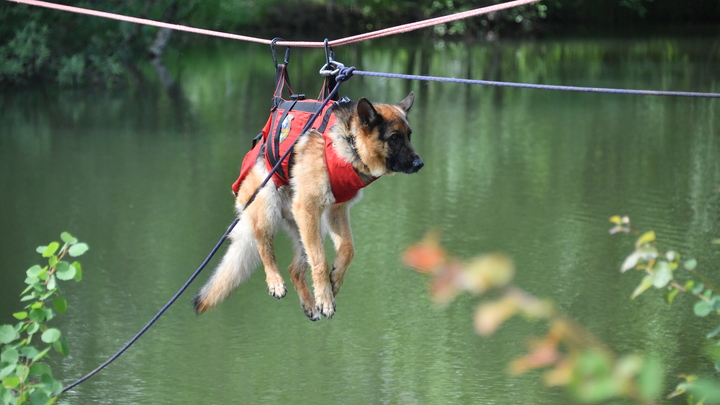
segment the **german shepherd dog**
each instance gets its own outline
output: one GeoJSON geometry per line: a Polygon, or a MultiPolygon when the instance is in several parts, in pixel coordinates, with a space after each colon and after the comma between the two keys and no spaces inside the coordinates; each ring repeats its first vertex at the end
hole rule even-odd
{"type": "Polygon", "coordinates": [[[364,186],[381,176],[398,172],[410,174],[419,171],[424,164],[411,144],[411,129],[407,119],[407,114],[415,100],[412,92],[396,105],[374,104],[362,97],[356,102],[337,103],[332,112],[335,116],[335,124],[323,135],[313,129],[304,134],[295,146],[292,156],[293,163],[288,186],[276,187],[271,180],[258,194],[254,202],[243,211],[248,200],[269,173],[261,154],[239,187],[236,200],[239,221],[230,234],[231,244],[212,275],[193,300],[196,313],[200,314],[216,306],[252,274],[260,258],[264,266],[269,294],[276,298],[285,297],[287,290],[275,259],[273,243],[276,232],[281,224],[293,240],[295,255],[289,273],[305,315],[312,321],[332,317],[336,309],[334,297],[339,291],[354,253],[349,214],[350,207],[361,198],[362,189],[346,202],[337,202],[331,186],[326,154],[327,142],[323,137],[330,137],[330,145],[341,159],[352,167],[364,186]],[[330,270],[323,246],[323,237],[328,232],[338,253],[330,270]],[[310,293],[306,275],[307,267],[311,268],[314,296],[310,293]]]}

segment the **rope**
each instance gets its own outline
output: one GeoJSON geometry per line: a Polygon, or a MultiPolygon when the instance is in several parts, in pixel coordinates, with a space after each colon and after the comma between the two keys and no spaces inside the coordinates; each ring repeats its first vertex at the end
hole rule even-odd
{"type": "MultiPolygon", "coordinates": [[[[7,0],[7,1],[81,14],[152,26],[193,33],[258,43],[270,45],[273,40],[191,27],[182,25],[163,22],[88,9],[35,0],[7,0]]],[[[490,6],[407,24],[335,40],[329,41],[327,45],[331,47],[407,32],[440,24],[489,13],[536,2],[541,0],[515,0],[490,6]]],[[[318,48],[325,47],[325,42],[295,41],[280,40],[275,42],[276,45],[290,47],[313,47],[318,48]]]]}
{"type": "Polygon", "coordinates": [[[535,84],[495,81],[452,78],[428,76],[387,73],[354,70],[354,75],[392,78],[412,80],[432,81],[490,86],[524,88],[550,90],[599,93],[634,95],[665,96],[688,97],[715,98],[720,98],[720,93],[685,92],[675,91],[666,91],[606,88],[553,85],[535,84]]]}
{"type": "MultiPolygon", "coordinates": [[[[103,369],[118,358],[148,330],[160,317],[179,297],[189,286],[206,266],[227,238],[239,221],[237,217],[230,225],[212,250],[195,272],[190,277],[177,292],[135,336],[130,340],[118,351],[112,356],[88,374],[62,389],[61,394],[75,387],[93,376],[103,369]]],[[[287,150],[278,161],[261,184],[254,192],[239,215],[247,209],[262,189],[270,180],[274,174],[280,167],[302,135],[306,133],[328,102],[333,99],[337,93],[341,83],[349,79],[352,75],[354,68],[343,68],[335,79],[336,83],[333,89],[323,101],[317,110],[310,118],[301,131],[301,135],[297,137],[287,150]]]]}

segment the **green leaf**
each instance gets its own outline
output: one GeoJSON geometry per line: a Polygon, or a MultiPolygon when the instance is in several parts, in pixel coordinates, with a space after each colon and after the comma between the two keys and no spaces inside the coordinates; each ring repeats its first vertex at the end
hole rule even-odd
{"type": "Polygon", "coordinates": [[[715,238],[717,239],[713,239],[711,243],[715,244],[719,244],[720,246],[720,238],[715,238]]]}
{"type": "Polygon", "coordinates": [[[64,313],[66,311],[68,306],[67,301],[64,297],[59,296],[54,299],[53,305],[56,311],[60,314],[64,313]]]}
{"type": "Polygon", "coordinates": [[[83,243],[77,243],[69,248],[68,253],[73,257],[77,257],[85,253],[89,248],[87,244],[83,243]]]}
{"type": "Polygon", "coordinates": [[[8,344],[20,337],[15,328],[10,325],[2,325],[0,328],[0,343],[4,344],[8,344]]]}
{"type": "Polygon", "coordinates": [[[76,282],[80,282],[82,279],[82,267],[80,263],[76,261],[70,265],[76,269],[76,271],[74,279],[76,282]]]}
{"type": "Polygon", "coordinates": [[[652,286],[653,286],[653,277],[649,275],[648,275],[643,278],[641,282],[636,288],[633,292],[631,296],[631,300],[635,298],[644,292],[652,286]]]}
{"type": "Polygon", "coordinates": [[[18,359],[19,359],[19,355],[18,351],[14,348],[7,346],[3,349],[1,356],[0,354],[0,361],[8,363],[17,363],[18,359]]]}
{"type": "Polygon", "coordinates": [[[61,333],[58,329],[54,328],[50,328],[43,332],[41,336],[41,340],[46,343],[52,343],[56,341],[60,338],[61,334],[61,333]]]}
{"type": "Polygon", "coordinates": [[[29,335],[33,335],[34,334],[38,331],[40,326],[37,322],[34,322],[30,324],[27,330],[27,332],[29,335]]]}
{"type": "Polygon", "coordinates": [[[642,369],[638,375],[638,385],[640,396],[648,402],[653,402],[661,395],[663,388],[663,381],[664,373],[660,362],[654,358],[647,358],[643,363],[642,369]]]}
{"type": "Polygon", "coordinates": [[[58,262],[58,257],[54,255],[50,257],[49,256],[48,263],[50,267],[55,267],[58,262]]]}
{"type": "Polygon", "coordinates": [[[49,244],[42,253],[42,257],[49,258],[54,255],[60,246],[60,244],[59,243],[54,241],[49,244]]]}
{"type": "Polygon", "coordinates": [[[41,266],[37,265],[35,265],[26,271],[27,276],[30,277],[38,277],[44,270],[41,266]]]}
{"type": "Polygon", "coordinates": [[[28,373],[32,376],[38,376],[44,374],[51,374],[51,369],[49,365],[45,363],[39,362],[35,362],[30,368],[30,372],[28,373]]]}
{"type": "Polygon", "coordinates": [[[720,332],[720,326],[719,326],[705,336],[709,339],[713,338],[719,334],[720,332]]]}
{"type": "Polygon", "coordinates": [[[679,294],[680,290],[676,288],[672,288],[669,292],[667,296],[667,298],[668,304],[672,304],[672,303],[677,295],[679,294]]]}
{"type": "Polygon", "coordinates": [[[59,353],[64,356],[67,356],[69,352],[69,347],[66,339],[63,335],[60,339],[53,343],[53,348],[59,353]]]}
{"type": "Polygon", "coordinates": [[[20,381],[19,377],[14,376],[12,377],[6,377],[3,379],[3,383],[4,387],[13,389],[18,387],[20,383],[20,381]]]}
{"type": "Polygon", "coordinates": [[[26,346],[21,349],[21,356],[26,357],[31,359],[36,357],[37,356],[39,352],[35,347],[31,346],[26,346]]]}
{"type": "Polygon", "coordinates": [[[79,241],[67,232],[63,232],[62,234],[61,232],[61,238],[63,241],[64,242],[71,245],[76,243],[79,241]]]}
{"type": "Polygon", "coordinates": [[[47,354],[51,348],[49,345],[47,348],[40,352],[32,358],[32,361],[37,361],[39,360],[47,354]]]}
{"type": "Polygon", "coordinates": [[[27,318],[28,317],[28,313],[26,311],[23,311],[19,312],[13,313],[13,317],[14,317],[19,320],[23,320],[27,318]]]}
{"type": "Polygon", "coordinates": [[[699,300],[694,306],[694,312],[696,316],[703,317],[707,316],[712,310],[712,305],[704,300],[699,300]]]}
{"type": "Polygon", "coordinates": [[[29,317],[31,321],[36,322],[44,322],[46,318],[46,313],[43,309],[39,308],[35,309],[32,309],[29,314],[29,317]]]}
{"type": "Polygon", "coordinates": [[[693,258],[694,259],[690,259],[684,262],[684,267],[688,270],[690,271],[695,269],[697,265],[697,260],[693,258]]]}
{"type": "Polygon", "coordinates": [[[704,284],[701,282],[700,282],[692,289],[692,293],[695,294],[700,294],[704,289],[704,284]]]}
{"type": "Polygon", "coordinates": [[[645,233],[637,240],[636,244],[636,248],[638,248],[644,244],[652,242],[656,240],[656,235],[654,231],[650,231],[645,233]]]}
{"type": "Polygon", "coordinates": [[[653,278],[653,286],[658,289],[666,287],[673,278],[672,272],[668,263],[668,262],[660,260],[655,264],[654,268],[655,272],[653,278]]]}
{"type": "Polygon", "coordinates": [[[54,290],[56,287],[56,279],[55,275],[51,275],[48,277],[47,286],[48,290],[54,290]]]}
{"type": "Polygon", "coordinates": [[[45,253],[44,252],[47,248],[47,246],[40,246],[36,248],[36,252],[41,254],[45,253]]]}
{"type": "Polygon", "coordinates": [[[58,263],[56,270],[56,277],[60,280],[66,281],[74,278],[75,276],[76,268],[64,261],[58,263]]]}
{"type": "Polygon", "coordinates": [[[14,363],[0,369],[0,378],[4,379],[6,377],[11,374],[15,371],[16,363],[14,363]]]}

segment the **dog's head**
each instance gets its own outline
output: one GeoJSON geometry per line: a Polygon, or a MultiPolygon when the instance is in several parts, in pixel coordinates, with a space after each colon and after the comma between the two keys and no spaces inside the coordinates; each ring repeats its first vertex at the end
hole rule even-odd
{"type": "Polygon", "coordinates": [[[356,110],[358,122],[355,142],[358,153],[363,162],[368,166],[372,175],[378,177],[384,174],[399,172],[410,174],[419,171],[425,164],[410,143],[412,131],[407,119],[407,114],[414,101],[414,93],[410,92],[408,96],[396,105],[382,104],[373,104],[365,98],[359,99],[356,105],[356,110]]]}

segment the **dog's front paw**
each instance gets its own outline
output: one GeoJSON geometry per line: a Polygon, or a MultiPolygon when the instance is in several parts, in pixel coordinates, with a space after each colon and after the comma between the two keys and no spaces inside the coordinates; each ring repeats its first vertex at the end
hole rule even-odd
{"type": "Polygon", "coordinates": [[[329,319],[334,315],[336,308],[334,297],[331,290],[329,290],[326,292],[318,295],[315,300],[316,302],[316,308],[319,313],[323,316],[329,319]]]}

